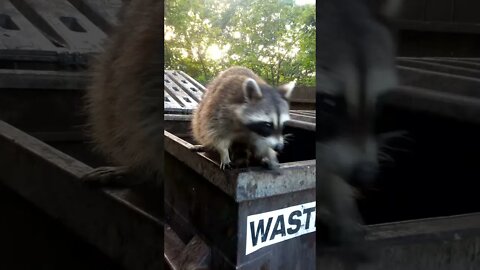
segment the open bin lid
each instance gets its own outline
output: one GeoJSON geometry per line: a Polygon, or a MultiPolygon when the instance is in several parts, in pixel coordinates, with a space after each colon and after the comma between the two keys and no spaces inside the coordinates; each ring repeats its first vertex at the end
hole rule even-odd
{"type": "Polygon", "coordinates": [[[22,64],[34,62],[35,66],[29,65],[27,69],[51,69],[51,64],[57,64],[55,70],[74,65],[86,66],[89,55],[98,53],[102,51],[102,45],[111,27],[117,23],[116,15],[122,4],[121,0],[104,1],[84,0],[73,1],[63,0],[40,1],[30,0],[4,0],[0,6],[0,67],[7,68],[22,69],[22,64]],[[49,68],[42,68],[42,64],[48,64],[49,68]]]}

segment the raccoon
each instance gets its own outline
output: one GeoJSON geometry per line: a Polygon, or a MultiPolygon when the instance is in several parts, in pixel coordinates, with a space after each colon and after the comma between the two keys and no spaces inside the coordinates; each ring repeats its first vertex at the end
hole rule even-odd
{"type": "Polygon", "coordinates": [[[162,23],[163,5],[162,1],[152,0],[132,0],[124,3],[119,16],[120,23],[113,30],[109,39],[106,43],[104,52],[94,62],[92,68],[93,79],[87,90],[85,99],[87,120],[87,131],[97,149],[112,161],[117,167],[101,167],[84,176],[86,183],[108,185],[113,184],[128,185],[133,181],[142,181],[154,177],[160,185],[163,168],[163,89],[162,62],[163,54],[162,23]]]}
{"type": "Polygon", "coordinates": [[[289,101],[295,86],[295,81],[275,88],[269,85],[251,70],[244,67],[231,67],[223,72],[210,83],[197,109],[193,115],[191,126],[194,139],[205,148],[217,151],[220,156],[220,166],[222,170],[231,167],[230,150],[233,143],[240,143],[250,147],[255,157],[262,161],[269,169],[276,170],[279,166],[277,153],[284,148],[284,138],[282,133],[285,122],[290,119],[289,112],[289,101]]]}
{"type": "Polygon", "coordinates": [[[384,139],[374,134],[374,124],[378,108],[378,99],[398,84],[394,58],[395,48],[390,29],[383,22],[394,16],[400,6],[398,0],[388,0],[381,2],[370,0],[324,0],[319,2],[319,19],[317,31],[317,107],[317,143],[316,147],[317,169],[317,203],[318,223],[326,228],[325,240],[344,245],[358,243],[363,239],[363,223],[356,204],[355,197],[357,193],[355,187],[360,188],[367,186],[375,179],[379,165],[378,161],[379,149],[384,139]]]}

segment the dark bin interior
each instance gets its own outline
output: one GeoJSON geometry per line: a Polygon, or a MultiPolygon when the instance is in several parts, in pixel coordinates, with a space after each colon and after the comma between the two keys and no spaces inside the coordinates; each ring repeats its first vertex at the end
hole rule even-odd
{"type": "Polygon", "coordinates": [[[1,89],[0,102],[0,118],[10,124],[61,151],[81,161],[90,166],[95,167],[107,165],[103,157],[97,152],[93,151],[94,147],[86,135],[87,130],[83,100],[84,91],[76,89],[1,89]]]}
{"type": "Polygon", "coordinates": [[[92,167],[93,168],[103,166],[112,166],[112,164],[107,161],[103,156],[103,155],[98,152],[94,150],[94,145],[86,141],[66,141],[62,142],[46,142],[51,146],[76,159],[92,167]]]}
{"type": "Polygon", "coordinates": [[[366,199],[359,199],[359,206],[367,224],[371,224],[470,213],[480,211],[480,198],[479,194],[480,186],[480,126],[470,123],[460,122],[430,114],[408,111],[392,107],[386,107],[383,112],[378,124],[380,131],[393,130],[404,130],[408,132],[407,138],[400,138],[391,143],[391,147],[399,148],[402,150],[384,150],[392,157],[394,161],[383,164],[380,176],[375,186],[364,194],[366,199]]]}
{"type": "MultiPolygon", "coordinates": [[[[284,129],[284,135],[289,134],[285,147],[278,157],[280,163],[284,163],[308,160],[315,160],[315,131],[304,128],[291,125],[287,123],[284,129]]],[[[176,136],[194,145],[198,144],[193,139],[190,132],[190,121],[168,121],[166,125],[165,129],[176,136]]],[[[214,159],[218,161],[217,153],[209,153],[214,159]]]]}
{"type": "Polygon", "coordinates": [[[0,261],[0,269],[18,270],[29,269],[49,269],[53,270],[68,269],[74,270],[81,269],[123,269],[119,266],[93,246],[86,242],[64,226],[58,221],[44,213],[34,205],[24,199],[13,191],[0,183],[0,209],[2,213],[2,220],[0,223],[0,250],[2,255],[0,261]]]}

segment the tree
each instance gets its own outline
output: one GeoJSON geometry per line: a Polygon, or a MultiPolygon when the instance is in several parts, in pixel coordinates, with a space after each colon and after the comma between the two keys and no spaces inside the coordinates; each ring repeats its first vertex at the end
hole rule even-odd
{"type": "Polygon", "coordinates": [[[315,9],[313,5],[297,6],[294,1],[238,0],[233,1],[215,0],[168,0],[166,4],[165,25],[165,65],[167,69],[179,69],[188,73],[204,84],[220,71],[234,65],[240,65],[249,67],[270,83],[276,85],[296,79],[302,85],[315,85],[315,9]]]}

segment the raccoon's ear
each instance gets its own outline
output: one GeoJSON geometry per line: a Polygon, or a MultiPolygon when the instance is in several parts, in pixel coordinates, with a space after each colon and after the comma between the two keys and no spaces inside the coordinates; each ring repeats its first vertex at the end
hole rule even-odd
{"type": "Polygon", "coordinates": [[[242,87],[244,94],[245,98],[249,101],[257,99],[261,99],[263,95],[262,96],[262,92],[259,86],[256,81],[251,78],[247,78],[243,83],[242,87]]]}
{"type": "Polygon", "coordinates": [[[296,84],[296,80],[289,83],[279,86],[278,88],[281,94],[285,99],[289,100],[294,89],[296,84]]]}

